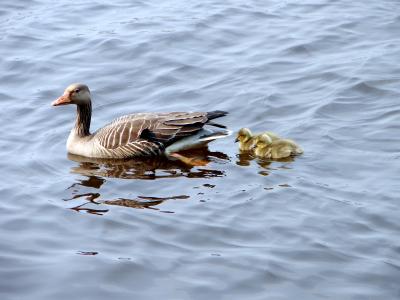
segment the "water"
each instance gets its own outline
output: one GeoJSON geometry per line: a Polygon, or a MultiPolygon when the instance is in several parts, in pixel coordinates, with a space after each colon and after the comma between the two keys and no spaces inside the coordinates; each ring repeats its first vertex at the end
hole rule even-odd
{"type": "Polygon", "coordinates": [[[0,7],[0,54],[1,82],[0,195],[0,299],[256,299],[400,299],[399,184],[399,154],[400,38],[400,7],[398,1],[208,1],[62,1],[38,0],[16,1],[4,0],[0,7]],[[233,131],[246,126],[256,131],[268,129],[295,140],[304,148],[305,154],[293,160],[266,162],[239,155],[232,137],[212,143],[208,152],[198,154],[210,161],[207,166],[193,168],[163,160],[122,162],[82,161],[66,154],[65,143],[75,115],[73,107],[54,108],[49,105],[69,83],[85,82],[92,90],[94,110],[92,128],[97,129],[116,117],[130,112],[225,109],[231,113],[221,121],[233,131]]]}

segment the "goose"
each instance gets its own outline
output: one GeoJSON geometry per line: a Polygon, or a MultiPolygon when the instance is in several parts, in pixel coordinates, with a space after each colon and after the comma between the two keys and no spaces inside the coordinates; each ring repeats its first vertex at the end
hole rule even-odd
{"type": "Polygon", "coordinates": [[[90,134],[90,128],[92,109],[91,93],[87,85],[80,83],[75,83],[68,86],[61,97],[52,102],[52,106],[57,106],[73,104],[77,105],[77,111],[75,125],[69,135],[67,142],[67,151],[71,154],[92,158],[114,158],[118,159],[151,156],[167,155],[184,150],[203,146],[216,139],[226,137],[230,132],[224,129],[219,131],[202,128],[206,125],[222,128],[227,127],[210,121],[228,114],[224,111],[195,112],[138,113],[122,116],[94,132],[90,134]]]}
{"type": "Polygon", "coordinates": [[[266,131],[262,133],[253,135],[250,129],[248,128],[242,128],[238,131],[237,136],[235,142],[239,142],[239,149],[242,151],[252,151],[255,146],[257,137],[260,135],[264,134],[269,136],[271,140],[278,140],[280,137],[274,133],[270,131],[266,131]]]}
{"type": "Polygon", "coordinates": [[[293,141],[289,139],[278,139],[274,140],[267,134],[261,134],[256,138],[255,145],[254,154],[259,157],[264,158],[278,159],[296,155],[303,153],[303,150],[293,141]]]}

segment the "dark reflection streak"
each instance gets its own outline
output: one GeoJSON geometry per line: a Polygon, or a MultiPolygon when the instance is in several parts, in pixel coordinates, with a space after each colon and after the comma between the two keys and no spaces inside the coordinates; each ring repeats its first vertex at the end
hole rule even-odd
{"type": "Polygon", "coordinates": [[[97,203],[93,200],[95,199],[101,196],[100,195],[99,193],[86,193],[84,194],[79,194],[75,195],[72,197],[71,198],[63,199],[64,201],[68,201],[76,199],[82,197],[86,196],[86,199],[89,200],[91,201],[89,202],[97,203]]]}
{"type": "Polygon", "coordinates": [[[177,195],[179,196],[165,197],[154,197],[142,196],[138,196],[139,200],[140,199],[150,200],[148,201],[144,201],[122,198],[120,198],[116,200],[104,200],[100,203],[102,203],[110,205],[115,205],[128,207],[141,209],[145,208],[154,209],[158,210],[159,209],[152,207],[162,203],[167,200],[172,200],[187,199],[191,197],[187,195],[177,195]]]}
{"type": "Polygon", "coordinates": [[[94,251],[78,251],[76,254],[88,256],[93,256],[98,254],[98,252],[94,251]]]}
{"type": "Polygon", "coordinates": [[[164,200],[154,201],[143,202],[131,199],[121,198],[120,198],[116,200],[105,200],[101,202],[108,205],[114,205],[127,207],[139,209],[144,209],[144,208],[157,210],[159,209],[152,207],[158,205],[164,202],[164,200]]]}
{"type": "Polygon", "coordinates": [[[137,197],[141,199],[152,200],[160,201],[169,200],[186,199],[190,198],[190,196],[184,195],[178,195],[180,196],[166,197],[149,197],[143,196],[139,196],[137,197]]]}
{"type": "Polygon", "coordinates": [[[83,203],[83,204],[70,208],[71,209],[77,211],[75,212],[79,212],[83,211],[89,213],[98,215],[102,215],[110,210],[106,209],[96,209],[81,207],[83,206],[87,204],[88,203],[83,203]]]}
{"type": "Polygon", "coordinates": [[[89,176],[87,180],[82,180],[78,183],[75,183],[73,184],[69,187],[66,189],[70,189],[75,187],[78,185],[82,185],[90,187],[99,189],[101,186],[105,181],[106,180],[102,178],[97,176],[89,176]]]}

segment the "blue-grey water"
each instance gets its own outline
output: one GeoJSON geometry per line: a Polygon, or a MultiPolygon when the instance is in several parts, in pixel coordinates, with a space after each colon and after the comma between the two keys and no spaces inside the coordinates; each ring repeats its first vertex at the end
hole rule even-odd
{"type": "Polygon", "coordinates": [[[2,0],[0,6],[0,175],[0,300],[129,299],[400,299],[400,187],[399,183],[400,151],[400,2],[395,0],[369,1],[322,0],[308,1],[215,1],[148,1],[136,0],[98,1],[2,0]],[[303,156],[283,161],[266,162],[239,155],[232,137],[212,143],[208,152],[197,154],[208,157],[209,165],[193,168],[163,160],[117,162],[87,161],[66,154],[65,143],[75,117],[74,107],[51,107],[50,103],[72,82],[84,82],[91,88],[94,108],[92,128],[96,129],[125,113],[149,111],[189,111],[226,110],[231,113],[221,121],[234,131],[246,125],[255,131],[271,130],[297,141],[306,150],[303,156]]]}

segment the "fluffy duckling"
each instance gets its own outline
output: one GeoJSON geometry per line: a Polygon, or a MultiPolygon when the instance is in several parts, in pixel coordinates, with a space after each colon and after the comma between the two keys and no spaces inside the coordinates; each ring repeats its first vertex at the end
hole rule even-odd
{"type": "Polygon", "coordinates": [[[260,134],[256,139],[254,152],[256,156],[264,158],[269,158],[274,159],[285,158],[293,155],[297,155],[303,153],[303,151],[294,141],[287,139],[280,139],[272,140],[270,136],[266,134],[260,134]]]}
{"type": "Polygon", "coordinates": [[[235,142],[239,142],[239,149],[242,151],[248,151],[253,150],[256,144],[256,140],[258,136],[263,134],[266,135],[273,141],[280,139],[280,137],[274,133],[270,131],[266,131],[260,134],[253,135],[250,129],[246,128],[242,128],[238,131],[237,136],[235,142]]]}
{"type": "Polygon", "coordinates": [[[266,131],[262,133],[261,133],[254,137],[256,138],[261,135],[268,135],[271,140],[274,141],[278,140],[281,138],[278,135],[270,131],[266,131]]]}
{"type": "Polygon", "coordinates": [[[246,128],[242,128],[238,131],[237,136],[235,142],[239,142],[239,149],[242,151],[249,151],[253,149],[255,145],[255,140],[252,133],[250,129],[246,128]]]}

